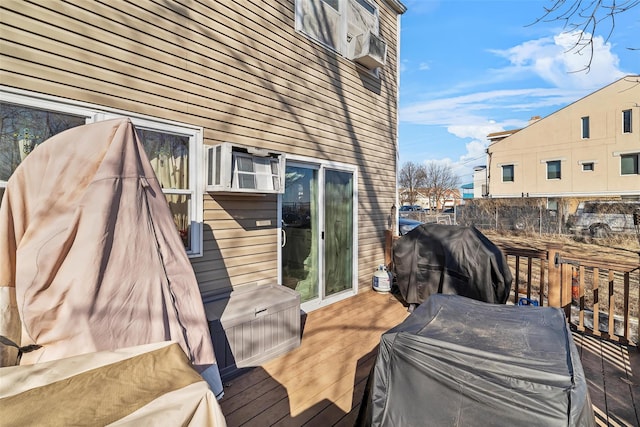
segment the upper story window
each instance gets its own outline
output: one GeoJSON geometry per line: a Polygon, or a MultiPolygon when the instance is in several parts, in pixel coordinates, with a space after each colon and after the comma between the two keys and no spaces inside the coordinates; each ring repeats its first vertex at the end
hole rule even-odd
{"type": "Polygon", "coordinates": [[[581,135],[583,139],[587,139],[590,138],[590,134],[589,117],[587,116],[581,118],[582,130],[582,131],[581,135]]]}
{"type": "MultiPolygon", "coordinates": [[[[201,255],[201,229],[202,213],[201,198],[196,196],[202,184],[197,178],[196,154],[201,146],[201,131],[190,127],[170,124],[150,119],[133,118],[131,118],[165,195],[181,238],[189,255],[201,255]]],[[[93,108],[74,108],[65,102],[45,100],[34,97],[2,93],[3,98],[10,98],[11,102],[1,101],[0,106],[1,128],[0,133],[0,197],[6,187],[7,181],[18,165],[36,146],[50,137],[67,129],[87,123],[127,115],[113,112],[106,113],[93,108]]]]}
{"type": "Polygon", "coordinates": [[[552,161],[548,161],[546,162],[547,168],[547,179],[551,180],[554,179],[561,179],[561,161],[559,160],[556,160],[552,161]]]}
{"type": "Polygon", "coordinates": [[[514,180],[514,165],[510,164],[512,165],[503,165],[502,168],[502,181],[505,182],[513,182],[514,180]]]}
{"type": "Polygon", "coordinates": [[[377,7],[371,0],[296,0],[296,30],[349,58],[353,56],[354,47],[358,37],[370,33],[379,36],[379,12],[377,7]]]}
{"type": "Polygon", "coordinates": [[[623,133],[631,133],[632,131],[632,111],[633,110],[630,109],[622,111],[623,125],[623,133]]]}
{"type": "Polygon", "coordinates": [[[584,172],[590,171],[594,171],[594,162],[586,162],[582,163],[582,171],[586,171],[584,172]]]}
{"type": "Polygon", "coordinates": [[[629,154],[625,154],[621,155],[621,175],[639,175],[639,163],[640,153],[631,153],[629,154]]]}

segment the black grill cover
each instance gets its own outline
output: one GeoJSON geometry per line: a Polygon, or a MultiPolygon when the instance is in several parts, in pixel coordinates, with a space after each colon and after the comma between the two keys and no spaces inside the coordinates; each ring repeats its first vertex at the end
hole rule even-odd
{"type": "Polygon", "coordinates": [[[433,295],[402,323],[382,335],[376,363],[369,377],[356,426],[394,427],[453,426],[596,426],[581,362],[562,310],[557,308],[490,304],[455,295],[433,295]]]}
{"type": "Polygon", "coordinates": [[[462,295],[476,300],[493,303],[505,303],[508,298],[512,281],[512,276],[504,255],[490,240],[474,227],[438,224],[424,224],[417,227],[396,241],[393,248],[393,259],[398,288],[404,300],[410,304],[421,304],[431,295],[436,293],[462,295]]]}

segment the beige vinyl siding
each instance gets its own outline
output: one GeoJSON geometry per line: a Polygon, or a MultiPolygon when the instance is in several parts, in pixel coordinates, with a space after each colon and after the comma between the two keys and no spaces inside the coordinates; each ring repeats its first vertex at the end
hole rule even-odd
{"type": "MultiPolygon", "coordinates": [[[[77,0],[63,3],[40,0],[26,2],[2,1],[0,83],[8,86],[202,127],[205,144],[212,145],[223,141],[263,147],[296,155],[357,165],[359,189],[359,264],[360,286],[369,286],[372,268],[383,259],[384,230],[395,195],[397,99],[396,14],[381,0],[377,2],[380,9],[380,35],[388,44],[387,63],[378,79],[348,60],[294,31],[294,0],[265,1],[176,1],[167,3],[145,0],[137,2],[77,0]]],[[[244,198],[204,194],[204,257],[191,260],[204,294],[248,283],[277,281],[277,208],[275,196],[244,198]],[[255,227],[255,220],[271,220],[272,227],[255,227]]]]}

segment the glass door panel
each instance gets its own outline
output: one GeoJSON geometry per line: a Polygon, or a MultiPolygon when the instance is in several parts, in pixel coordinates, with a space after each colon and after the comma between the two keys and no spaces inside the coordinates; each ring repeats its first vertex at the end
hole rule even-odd
{"type": "Polygon", "coordinates": [[[353,173],[326,169],[324,187],[324,217],[325,221],[324,234],[324,281],[325,295],[329,296],[343,291],[352,289],[353,285],[352,273],[353,269],[353,173]]]}
{"type": "Polygon", "coordinates": [[[318,169],[294,166],[286,166],[286,175],[285,192],[282,197],[282,228],[283,232],[282,251],[282,280],[284,285],[299,292],[301,296],[301,303],[318,298],[319,294],[319,270],[318,241],[319,237],[318,222],[318,169]]]}

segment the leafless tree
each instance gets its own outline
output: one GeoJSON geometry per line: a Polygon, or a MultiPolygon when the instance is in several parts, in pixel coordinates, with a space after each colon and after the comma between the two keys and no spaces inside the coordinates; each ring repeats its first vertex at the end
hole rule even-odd
{"type": "MultiPolygon", "coordinates": [[[[575,44],[569,51],[579,54],[589,53],[588,61],[584,68],[576,71],[589,71],[592,63],[594,51],[594,36],[604,28],[604,33],[606,33],[605,42],[609,40],[615,28],[617,15],[628,11],[640,4],[640,0],[549,0],[551,7],[544,7],[544,14],[535,20],[534,24],[541,22],[560,21],[564,22],[564,28],[570,32],[578,32],[579,37],[575,44]]],[[[628,47],[632,50],[638,50],[638,47],[628,47]]]]}
{"type": "Polygon", "coordinates": [[[452,192],[456,191],[459,184],[459,179],[455,174],[451,166],[433,161],[426,164],[426,182],[425,182],[430,202],[434,202],[436,208],[443,203],[447,196],[452,192]]]}
{"type": "Polygon", "coordinates": [[[400,201],[402,204],[407,203],[411,205],[416,204],[418,189],[425,186],[426,180],[426,170],[425,165],[420,164],[409,161],[409,162],[404,163],[399,173],[400,201]]]}

